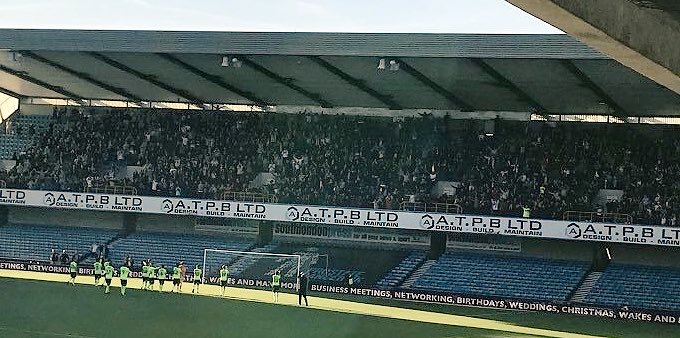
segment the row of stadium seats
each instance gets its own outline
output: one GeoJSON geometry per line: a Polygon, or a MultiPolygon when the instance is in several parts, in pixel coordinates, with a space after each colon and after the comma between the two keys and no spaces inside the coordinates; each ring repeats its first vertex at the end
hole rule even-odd
{"type": "Polygon", "coordinates": [[[382,288],[394,288],[401,284],[407,277],[410,274],[425,261],[426,255],[426,251],[413,251],[398,265],[390,271],[380,280],[376,284],[377,287],[382,288]]]}
{"type": "Polygon", "coordinates": [[[503,297],[532,300],[547,301],[565,301],[582,279],[590,266],[589,262],[553,260],[533,258],[489,256],[463,253],[446,253],[439,258],[436,263],[413,284],[412,288],[416,290],[443,292],[472,295],[503,297]]]}
{"type": "Polygon", "coordinates": [[[59,251],[66,250],[69,256],[76,254],[82,256],[91,252],[92,243],[104,243],[112,239],[119,233],[115,230],[92,228],[47,226],[24,225],[9,225],[0,227],[0,258],[5,258],[23,260],[50,261],[51,249],[59,251]]]}
{"type": "Polygon", "coordinates": [[[619,308],[626,306],[633,308],[675,311],[680,311],[680,270],[671,268],[616,264],[612,264],[605,271],[594,287],[585,298],[584,302],[588,304],[601,305],[619,308]]]}
{"type": "Polygon", "coordinates": [[[227,239],[219,237],[190,234],[179,234],[148,232],[137,232],[113,242],[110,246],[109,258],[116,264],[122,263],[127,256],[131,256],[136,262],[135,270],[139,268],[140,260],[150,259],[156,264],[162,264],[166,266],[175,266],[179,260],[183,260],[189,268],[199,264],[203,264],[204,249],[216,249],[238,251],[248,251],[253,248],[253,243],[245,240],[227,239]]]}

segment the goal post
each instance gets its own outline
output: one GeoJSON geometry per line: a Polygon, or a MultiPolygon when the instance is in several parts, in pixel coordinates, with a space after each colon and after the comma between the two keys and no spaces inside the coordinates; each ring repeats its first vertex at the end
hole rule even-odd
{"type": "Polygon", "coordinates": [[[300,273],[304,269],[301,255],[295,254],[270,253],[264,252],[223,250],[219,249],[204,249],[202,283],[213,283],[218,280],[219,272],[222,265],[226,265],[229,271],[229,278],[253,281],[258,281],[271,282],[271,277],[276,270],[281,271],[282,279],[294,282],[296,290],[298,287],[298,277],[300,273]]]}

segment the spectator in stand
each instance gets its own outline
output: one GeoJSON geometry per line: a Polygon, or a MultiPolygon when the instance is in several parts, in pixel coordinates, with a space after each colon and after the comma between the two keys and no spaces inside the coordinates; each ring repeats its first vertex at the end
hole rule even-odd
{"type": "Polygon", "coordinates": [[[126,256],[125,261],[124,260],[123,265],[127,266],[131,271],[134,265],[134,261],[130,255],[126,256]]]}
{"type": "Polygon", "coordinates": [[[55,265],[59,264],[60,257],[59,254],[56,249],[52,249],[50,258],[52,266],[53,265],[55,265]]]}
{"type": "Polygon", "coordinates": [[[66,265],[68,264],[70,260],[69,258],[70,258],[66,250],[63,250],[61,254],[60,259],[62,265],[66,265]]]}

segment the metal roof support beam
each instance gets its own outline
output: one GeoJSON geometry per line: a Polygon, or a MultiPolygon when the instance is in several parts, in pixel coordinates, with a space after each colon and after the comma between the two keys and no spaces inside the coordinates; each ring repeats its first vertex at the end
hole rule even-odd
{"type": "Polygon", "coordinates": [[[423,84],[427,86],[451,102],[455,105],[460,108],[461,111],[469,112],[476,111],[476,109],[466,102],[457,96],[438,84],[422,73],[404,61],[399,59],[396,59],[400,66],[400,69],[404,70],[407,73],[415,78],[423,84]]]}
{"type": "Polygon", "coordinates": [[[81,102],[85,100],[82,96],[78,95],[59,86],[53,85],[33,77],[22,71],[18,71],[10,68],[0,64],[0,71],[10,74],[21,79],[52,91],[63,95],[67,97],[81,102]]]}
{"type": "Polygon", "coordinates": [[[94,78],[86,73],[80,72],[34,53],[30,51],[21,51],[22,55],[29,57],[37,61],[58,69],[66,73],[93,84],[98,87],[114,93],[132,101],[144,101],[139,97],[135,96],[124,89],[105,83],[94,78]]]}
{"type": "Polygon", "coordinates": [[[0,93],[1,93],[14,97],[18,99],[21,99],[25,97],[24,95],[20,94],[5,88],[0,87],[0,93]]]}
{"type": "Polygon", "coordinates": [[[238,56],[238,59],[242,61],[246,65],[275,81],[297,92],[311,100],[318,103],[322,107],[327,108],[331,108],[332,104],[322,98],[320,94],[311,92],[295,84],[295,80],[290,78],[286,78],[280,75],[275,73],[263,66],[243,56],[238,56]]]}
{"type": "Polygon", "coordinates": [[[184,90],[176,88],[154,78],[153,76],[143,73],[131,68],[124,64],[97,52],[87,52],[88,55],[115,68],[139,78],[158,87],[181,97],[192,103],[197,104],[203,103],[203,99],[200,98],[184,90]]]}
{"type": "Polygon", "coordinates": [[[575,64],[570,60],[561,60],[562,65],[572,74],[577,78],[597,96],[603,102],[609,107],[613,110],[613,115],[617,117],[625,119],[628,115],[628,112],[612,99],[601,87],[596,84],[575,64]]]}
{"type": "Polygon", "coordinates": [[[548,113],[546,109],[528,94],[520,88],[516,86],[513,82],[501,74],[490,65],[483,60],[478,58],[471,58],[470,60],[476,65],[482,69],[486,73],[493,78],[503,86],[510,90],[523,101],[529,103],[538,113],[543,114],[548,113]]]}
{"type": "Polygon", "coordinates": [[[373,89],[364,83],[364,81],[353,77],[325,60],[318,56],[306,56],[311,60],[332,73],[341,78],[350,84],[354,86],[380,101],[391,109],[394,110],[399,110],[402,108],[395,102],[394,102],[390,96],[382,94],[373,89]]]}
{"type": "Polygon", "coordinates": [[[195,75],[204,79],[220,87],[236,94],[260,106],[267,106],[271,104],[251,92],[240,89],[223,81],[220,77],[207,73],[202,70],[187,63],[168,53],[158,53],[159,56],[172,63],[188,71],[195,75]]]}

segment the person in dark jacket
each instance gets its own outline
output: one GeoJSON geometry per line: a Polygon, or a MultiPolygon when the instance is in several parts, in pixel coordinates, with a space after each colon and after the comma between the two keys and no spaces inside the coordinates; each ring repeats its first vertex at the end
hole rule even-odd
{"type": "Polygon", "coordinates": [[[300,272],[299,278],[298,293],[298,302],[300,306],[303,298],[304,298],[305,304],[305,306],[308,306],[307,296],[308,286],[308,281],[309,283],[308,277],[303,273],[305,272],[300,272]]]}
{"type": "Polygon", "coordinates": [[[59,263],[60,257],[58,251],[54,249],[52,249],[51,254],[51,262],[53,265],[57,265],[59,263]]]}
{"type": "Polygon", "coordinates": [[[61,255],[60,257],[61,263],[62,265],[66,265],[69,264],[70,257],[66,251],[67,250],[63,250],[61,255]]]}

